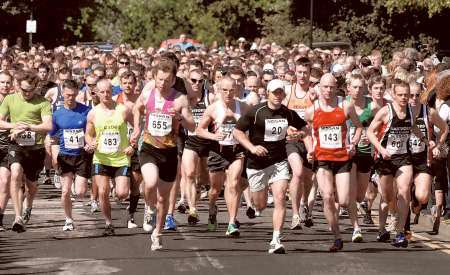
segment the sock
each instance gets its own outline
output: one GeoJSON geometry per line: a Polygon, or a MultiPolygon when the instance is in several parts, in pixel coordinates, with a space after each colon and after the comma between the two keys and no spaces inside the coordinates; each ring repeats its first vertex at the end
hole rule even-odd
{"type": "Polygon", "coordinates": [[[278,241],[280,237],[280,231],[274,230],[273,232],[273,236],[272,241],[278,241]]]}
{"type": "Polygon", "coordinates": [[[129,211],[128,211],[130,215],[135,213],[138,205],[138,203],[140,196],[139,194],[135,195],[130,195],[129,204],[129,211]]]}
{"type": "Polygon", "coordinates": [[[45,175],[46,177],[50,177],[50,169],[45,169],[45,175]]]}

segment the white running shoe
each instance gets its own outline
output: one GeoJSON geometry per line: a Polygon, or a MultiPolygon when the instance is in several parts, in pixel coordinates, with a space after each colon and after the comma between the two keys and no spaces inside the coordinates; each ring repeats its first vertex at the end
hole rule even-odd
{"type": "Polygon", "coordinates": [[[93,200],[92,202],[91,200],[91,212],[92,214],[100,211],[99,206],[97,201],[93,200]]]}
{"type": "Polygon", "coordinates": [[[63,228],[63,231],[73,231],[74,229],[74,225],[72,220],[66,219],[65,224],[63,228]]]}
{"type": "Polygon", "coordinates": [[[362,233],[360,228],[358,228],[354,230],[352,237],[352,242],[355,243],[359,243],[363,241],[363,238],[362,233]]]}
{"type": "Polygon", "coordinates": [[[151,249],[152,251],[161,250],[162,248],[162,243],[160,237],[160,235],[151,234],[151,242],[152,240],[151,249]]]}
{"type": "Polygon", "coordinates": [[[285,249],[283,245],[281,244],[280,239],[280,238],[275,239],[277,240],[273,240],[270,242],[270,246],[268,251],[269,253],[270,254],[285,254],[285,249]]]}
{"type": "Polygon", "coordinates": [[[138,227],[139,226],[135,223],[134,218],[132,218],[128,220],[127,225],[128,229],[133,229],[138,227]]]}
{"type": "Polygon", "coordinates": [[[53,181],[55,188],[60,189],[61,189],[61,184],[60,175],[57,173],[55,173],[53,179],[53,181]]]}

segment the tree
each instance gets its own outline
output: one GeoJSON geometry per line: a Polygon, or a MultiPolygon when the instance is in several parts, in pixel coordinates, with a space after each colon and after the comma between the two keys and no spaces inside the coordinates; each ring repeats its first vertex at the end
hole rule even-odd
{"type": "Polygon", "coordinates": [[[431,17],[439,13],[446,9],[450,8],[450,0],[383,0],[383,4],[387,9],[390,14],[395,12],[402,13],[416,10],[421,9],[426,10],[430,18],[431,17]]]}

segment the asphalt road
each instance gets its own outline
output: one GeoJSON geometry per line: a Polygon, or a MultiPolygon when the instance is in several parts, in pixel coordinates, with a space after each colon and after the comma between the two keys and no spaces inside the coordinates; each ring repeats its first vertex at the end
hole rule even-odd
{"type": "MultiPolygon", "coordinates": [[[[284,255],[268,255],[267,250],[271,235],[271,209],[264,210],[263,216],[250,221],[245,215],[245,209],[241,208],[238,219],[242,222],[241,237],[237,239],[225,238],[226,222],[226,212],[223,199],[219,201],[219,232],[207,232],[207,205],[205,200],[200,203],[200,224],[193,226],[187,226],[187,216],[177,213],[175,217],[179,224],[178,232],[166,232],[163,237],[164,251],[151,252],[149,234],[140,229],[126,229],[126,205],[120,205],[113,202],[113,217],[117,236],[103,238],[103,221],[100,213],[91,215],[88,207],[81,202],[74,202],[74,215],[76,228],[75,232],[63,232],[64,216],[59,201],[60,191],[50,186],[42,186],[35,204],[30,222],[25,233],[18,234],[9,230],[0,234],[0,274],[176,274],[313,274],[447,274],[450,270],[450,227],[442,225],[440,235],[432,236],[426,233],[431,227],[427,217],[422,217],[419,225],[412,227],[415,233],[412,242],[408,248],[395,248],[388,243],[377,243],[375,239],[377,231],[375,226],[363,227],[364,243],[351,244],[351,231],[348,219],[343,219],[341,223],[345,242],[343,252],[329,253],[328,249],[333,239],[319,206],[315,208],[314,216],[315,226],[294,232],[288,229],[290,222],[290,210],[286,222],[282,241],[288,252],[284,255]]],[[[5,224],[11,225],[13,217],[11,207],[6,211],[5,224]]],[[[142,225],[143,207],[141,204],[136,217],[138,223],[142,225]]]]}

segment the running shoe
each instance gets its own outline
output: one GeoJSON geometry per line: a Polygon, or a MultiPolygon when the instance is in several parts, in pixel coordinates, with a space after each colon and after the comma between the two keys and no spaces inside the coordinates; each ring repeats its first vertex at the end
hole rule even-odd
{"type": "Polygon", "coordinates": [[[353,243],[360,243],[364,240],[363,239],[362,233],[360,228],[358,228],[353,231],[352,240],[353,243]]]}
{"type": "Polygon", "coordinates": [[[100,212],[99,205],[99,204],[96,200],[92,200],[91,203],[91,214],[98,212],[100,212]]]}
{"type": "Polygon", "coordinates": [[[374,224],[374,222],[371,216],[371,212],[370,210],[364,214],[363,219],[363,223],[366,224],[370,225],[374,224]]]}
{"type": "Polygon", "coordinates": [[[406,238],[404,233],[402,232],[398,232],[396,236],[392,243],[392,245],[399,248],[399,247],[403,247],[404,248],[408,247],[408,240],[406,238]]]}
{"type": "Polygon", "coordinates": [[[0,232],[5,232],[6,230],[6,228],[2,225],[4,224],[0,224],[0,232]]]}
{"type": "Polygon", "coordinates": [[[156,224],[156,213],[150,210],[151,209],[146,209],[145,213],[144,214],[144,218],[143,227],[144,231],[149,232],[153,231],[154,228],[156,224]]]}
{"type": "Polygon", "coordinates": [[[175,220],[172,214],[167,214],[166,217],[165,221],[164,230],[176,231],[177,227],[175,220]]]}
{"type": "Polygon", "coordinates": [[[432,230],[432,234],[438,235],[437,234],[439,233],[440,223],[440,219],[438,219],[437,214],[437,210],[436,206],[432,206],[431,209],[431,218],[433,226],[432,230]]]}
{"type": "Polygon", "coordinates": [[[267,207],[272,207],[274,202],[274,200],[273,196],[269,191],[267,198],[267,207]]]}
{"type": "Polygon", "coordinates": [[[256,218],[255,212],[256,213],[253,207],[248,207],[246,212],[246,216],[247,215],[249,219],[253,219],[256,218]]]}
{"type": "Polygon", "coordinates": [[[305,205],[300,205],[300,211],[299,215],[300,221],[301,223],[305,223],[307,216],[309,212],[308,207],[305,205]]]}
{"type": "Polygon", "coordinates": [[[198,214],[196,210],[189,210],[188,220],[188,224],[191,225],[195,225],[199,222],[199,218],[198,214]]]}
{"type": "Polygon", "coordinates": [[[22,217],[24,224],[28,224],[28,221],[29,223],[31,217],[31,213],[32,209],[30,208],[26,208],[24,212],[22,217]]]}
{"type": "Polygon", "coordinates": [[[178,212],[183,214],[186,213],[186,212],[188,208],[185,203],[185,202],[181,200],[177,203],[176,207],[178,211],[178,212]]]}
{"type": "Polygon", "coordinates": [[[261,217],[262,211],[258,210],[255,210],[255,217],[261,217]]]}
{"type": "Polygon", "coordinates": [[[160,237],[160,235],[151,234],[151,243],[152,241],[151,247],[151,251],[161,250],[162,248],[162,243],[160,237]]]}
{"type": "Polygon", "coordinates": [[[19,233],[25,232],[26,231],[24,222],[23,221],[22,217],[17,217],[12,226],[12,231],[19,233]]]}
{"type": "Polygon", "coordinates": [[[412,238],[412,231],[408,230],[405,230],[405,236],[408,241],[410,241],[412,238]]]}
{"type": "Polygon", "coordinates": [[[292,220],[290,228],[292,230],[301,230],[302,228],[299,215],[294,215],[292,218],[292,220]]]}
{"type": "Polygon", "coordinates": [[[312,215],[307,215],[306,219],[304,223],[305,227],[308,227],[309,228],[313,226],[314,224],[312,217],[312,215]]]}
{"type": "Polygon", "coordinates": [[[226,236],[237,237],[241,236],[240,235],[239,229],[236,224],[229,224],[226,232],[226,236]]]}
{"type": "Polygon", "coordinates": [[[420,213],[416,214],[415,213],[412,224],[418,224],[419,223],[420,213]]]}
{"type": "Polygon", "coordinates": [[[114,228],[112,224],[107,224],[105,227],[105,229],[103,235],[104,236],[111,236],[115,235],[115,233],[114,228]]]}
{"type": "Polygon", "coordinates": [[[208,231],[213,232],[217,230],[218,226],[217,219],[217,215],[215,214],[210,214],[208,220],[208,231]]]}
{"type": "Polygon", "coordinates": [[[72,220],[66,219],[65,224],[63,228],[63,231],[73,231],[74,229],[74,225],[72,220]]]}
{"type": "Polygon", "coordinates": [[[339,217],[341,217],[348,216],[349,214],[348,209],[344,208],[345,207],[340,207],[339,212],[339,217]]]}
{"type": "Polygon", "coordinates": [[[281,243],[280,238],[278,238],[276,239],[271,241],[269,245],[269,248],[268,253],[271,254],[285,254],[286,252],[284,247],[281,243]]]}
{"type": "Polygon", "coordinates": [[[343,243],[342,239],[336,239],[333,244],[329,249],[330,252],[336,252],[343,249],[343,243]]]}
{"type": "Polygon", "coordinates": [[[55,188],[60,189],[61,189],[61,185],[60,176],[58,173],[55,173],[53,179],[53,183],[55,187],[55,188]]]}
{"type": "Polygon", "coordinates": [[[129,229],[133,229],[138,227],[138,226],[135,222],[134,218],[132,217],[130,217],[127,222],[127,228],[129,229]]]}
{"type": "Polygon", "coordinates": [[[379,233],[376,238],[377,241],[380,242],[386,242],[390,240],[390,232],[385,230],[384,230],[380,232],[379,233]]]}

